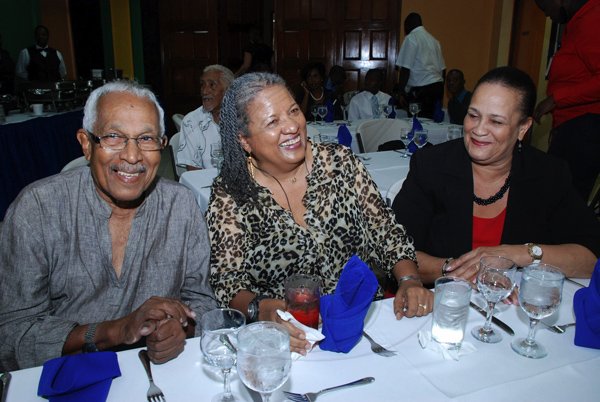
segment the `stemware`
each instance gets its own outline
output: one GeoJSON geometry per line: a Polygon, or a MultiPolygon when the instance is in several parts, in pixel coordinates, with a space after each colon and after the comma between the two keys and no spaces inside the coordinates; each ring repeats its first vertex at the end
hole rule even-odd
{"type": "Polygon", "coordinates": [[[424,130],[415,130],[414,133],[413,141],[415,144],[420,149],[424,147],[427,143],[428,139],[428,130],[422,129],[424,130]]]}
{"type": "Polygon", "coordinates": [[[262,402],[268,402],[272,392],[282,386],[287,380],[291,368],[290,337],[285,328],[279,324],[267,321],[260,321],[249,325],[240,330],[238,337],[237,367],[240,378],[245,385],[261,394],[262,402]]]}
{"type": "Polygon", "coordinates": [[[515,286],[515,277],[517,269],[516,264],[511,260],[497,255],[492,257],[481,257],[479,265],[479,272],[477,276],[477,287],[486,300],[488,305],[486,321],[484,326],[478,326],[472,329],[471,333],[477,340],[487,343],[497,343],[501,341],[502,337],[499,333],[494,331],[491,325],[491,321],[496,303],[508,297],[512,292],[515,286]]]}
{"type": "Polygon", "coordinates": [[[380,107],[380,112],[386,117],[384,118],[389,118],[389,117],[393,110],[393,106],[388,104],[381,104],[380,107]]]}
{"type": "Polygon", "coordinates": [[[406,127],[402,127],[400,133],[400,139],[403,143],[405,145],[405,149],[403,155],[405,157],[411,156],[411,153],[409,149],[409,145],[412,140],[413,140],[414,134],[411,128],[406,127]]]}
{"type": "Polygon", "coordinates": [[[527,338],[518,338],[511,343],[512,349],[520,355],[531,358],[541,358],[547,356],[547,352],[544,346],[535,341],[535,333],[537,324],[541,319],[551,315],[557,310],[561,302],[564,278],[564,274],[557,268],[547,264],[541,263],[526,266],[522,273],[519,291],[519,302],[522,309],[529,317],[529,330],[527,338]]]}
{"type": "Polygon", "coordinates": [[[447,138],[449,141],[452,140],[463,137],[462,136],[462,127],[460,126],[450,126],[449,128],[448,126],[447,138]]]}
{"type": "Polygon", "coordinates": [[[311,107],[311,111],[310,111],[313,117],[313,123],[317,124],[316,123],[316,118],[318,114],[318,105],[314,105],[311,107]]]}
{"type": "Polygon", "coordinates": [[[409,111],[414,119],[415,116],[419,117],[418,116],[419,111],[420,113],[421,107],[420,103],[419,103],[414,102],[409,104],[409,111]]]}
{"type": "Polygon", "coordinates": [[[211,157],[211,162],[212,166],[218,169],[220,169],[223,162],[223,153],[222,149],[221,144],[211,144],[211,149],[210,153],[211,157]]]}
{"type": "Polygon", "coordinates": [[[319,105],[317,109],[317,110],[319,117],[321,117],[322,122],[324,122],[328,112],[328,109],[326,105],[319,105]]]}
{"type": "Polygon", "coordinates": [[[342,116],[344,121],[348,121],[347,117],[347,113],[349,105],[345,104],[343,102],[340,104],[340,108],[342,112],[342,116]]]}
{"type": "Polygon", "coordinates": [[[223,376],[224,387],[224,391],[216,395],[212,398],[212,402],[229,402],[238,400],[231,391],[229,377],[232,368],[235,364],[236,360],[236,351],[233,345],[236,341],[236,334],[245,324],[245,315],[238,310],[223,308],[209,311],[204,314],[199,320],[202,330],[200,346],[206,361],[211,365],[220,368],[223,376]]]}

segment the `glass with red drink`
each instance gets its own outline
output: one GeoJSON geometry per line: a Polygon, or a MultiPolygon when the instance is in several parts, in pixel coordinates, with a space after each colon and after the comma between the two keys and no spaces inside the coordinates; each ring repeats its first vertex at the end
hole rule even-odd
{"type": "Polygon", "coordinates": [[[303,274],[294,274],[286,279],[285,284],[285,299],[287,307],[287,311],[293,315],[299,322],[310,327],[317,329],[319,322],[319,306],[321,286],[321,279],[315,276],[303,274]]]}

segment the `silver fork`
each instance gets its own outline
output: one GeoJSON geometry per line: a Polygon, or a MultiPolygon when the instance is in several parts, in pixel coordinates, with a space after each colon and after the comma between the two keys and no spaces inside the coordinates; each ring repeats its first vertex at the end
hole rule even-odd
{"type": "Polygon", "coordinates": [[[575,324],[577,323],[572,323],[557,325],[550,325],[542,321],[540,321],[545,327],[553,332],[558,333],[565,333],[566,328],[577,325],[575,324]]]}
{"type": "Polygon", "coordinates": [[[375,353],[382,356],[388,357],[395,356],[397,352],[389,350],[388,350],[378,343],[372,338],[364,331],[363,330],[363,334],[368,341],[369,341],[371,346],[371,350],[375,353]]]}
{"type": "Polygon", "coordinates": [[[155,385],[152,375],[151,370],[150,360],[146,350],[144,349],[139,351],[138,355],[143,365],[147,375],[150,384],[149,388],[147,392],[147,398],[148,402],[165,402],[166,400],[162,391],[159,387],[155,385]]]}
{"type": "Polygon", "coordinates": [[[286,396],[290,401],[297,402],[314,402],[318,396],[326,392],[348,387],[362,385],[374,382],[376,380],[372,377],[365,377],[365,378],[341,385],[323,389],[317,392],[309,393],[302,394],[283,391],[286,396]]]}

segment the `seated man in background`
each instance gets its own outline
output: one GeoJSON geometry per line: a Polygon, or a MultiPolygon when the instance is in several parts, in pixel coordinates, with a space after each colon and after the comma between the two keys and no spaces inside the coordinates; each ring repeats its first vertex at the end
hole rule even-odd
{"type": "Polygon", "coordinates": [[[462,125],[468,109],[471,99],[472,93],[466,90],[464,85],[465,83],[464,75],[462,71],[457,69],[452,69],[447,74],[446,83],[450,98],[448,102],[448,110],[450,123],[462,125]]]}
{"type": "Polygon", "coordinates": [[[391,96],[381,91],[384,81],[384,71],[380,69],[370,69],[365,76],[364,90],[352,97],[349,106],[348,115],[348,119],[352,121],[356,120],[378,118],[380,117],[380,105],[388,105],[391,96]]]}
{"type": "Polygon", "coordinates": [[[27,48],[21,50],[17,62],[15,72],[17,77],[24,80],[35,81],[56,82],[64,79],[67,74],[63,56],[59,50],[48,47],[49,31],[47,27],[40,25],[34,29],[35,44],[27,48]]]}
{"type": "Polygon", "coordinates": [[[86,102],[82,129],[77,132],[77,138],[90,165],[45,178],[25,188],[9,208],[0,232],[0,370],[13,370],[39,365],[49,359],[72,353],[118,348],[145,340],[151,360],[158,363],[170,360],[183,351],[186,337],[201,334],[192,319],[217,306],[208,282],[210,246],[206,226],[192,193],[183,186],[156,176],[161,151],[166,143],[163,119],[164,113],[152,92],[133,82],[113,81],[93,91],[86,102]]]}
{"type": "Polygon", "coordinates": [[[211,146],[220,146],[219,119],[221,104],[224,94],[234,78],[233,72],[222,65],[210,65],[205,68],[200,81],[201,87],[202,106],[186,115],[182,121],[180,141],[178,150],[174,150],[177,154],[176,160],[179,165],[185,165],[187,170],[193,170],[214,167],[211,160],[211,146]]]}

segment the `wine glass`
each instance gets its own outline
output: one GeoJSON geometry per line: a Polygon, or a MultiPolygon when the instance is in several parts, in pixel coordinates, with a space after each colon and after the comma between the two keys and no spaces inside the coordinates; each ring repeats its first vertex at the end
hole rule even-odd
{"type": "Polygon", "coordinates": [[[327,106],[325,105],[319,105],[317,109],[318,113],[318,115],[322,118],[320,119],[324,122],[325,117],[327,116],[328,110],[327,106]]]}
{"type": "Polygon", "coordinates": [[[409,111],[414,119],[415,116],[419,117],[418,116],[419,111],[420,113],[421,108],[421,104],[419,103],[414,102],[409,104],[409,111]]]}
{"type": "Polygon", "coordinates": [[[449,141],[452,140],[463,137],[462,136],[462,127],[460,126],[455,125],[448,127],[447,138],[449,141]]]}
{"type": "Polygon", "coordinates": [[[418,148],[420,149],[426,145],[428,140],[428,130],[422,129],[424,130],[415,130],[414,133],[413,141],[418,148]]]}
{"type": "Polygon", "coordinates": [[[488,303],[488,308],[485,326],[478,326],[472,329],[471,334],[477,339],[482,342],[489,343],[497,343],[501,341],[502,336],[491,328],[491,321],[496,303],[508,297],[512,292],[515,286],[515,277],[517,269],[516,265],[512,260],[498,256],[482,257],[479,264],[479,272],[477,276],[477,286],[479,290],[488,303]]]}
{"type": "Polygon", "coordinates": [[[380,107],[380,112],[386,117],[384,118],[389,118],[389,117],[393,110],[393,106],[388,104],[381,104],[380,107]]]}
{"type": "Polygon", "coordinates": [[[313,123],[317,124],[316,123],[316,118],[318,114],[318,105],[313,105],[311,108],[311,113],[313,116],[313,123]]]}
{"type": "Polygon", "coordinates": [[[342,116],[344,121],[348,121],[347,118],[347,113],[349,105],[345,104],[343,102],[340,104],[340,108],[342,111],[342,116]]]}
{"type": "Polygon", "coordinates": [[[402,127],[400,133],[400,140],[404,143],[405,147],[405,149],[403,155],[405,157],[411,156],[411,153],[409,149],[409,145],[412,140],[413,140],[414,134],[411,128],[406,127],[402,127]]]}
{"type": "Polygon", "coordinates": [[[211,157],[211,162],[212,166],[218,168],[216,169],[220,169],[223,162],[223,153],[222,149],[221,144],[211,144],[211,149],[210,153],[211,157]]]}
{"type": "Polygon", "coordinates": [[[518,338],[511,343],[512,349],[520,355],[531,358],[542,358],[546,356],[547,352],[545,348],[534,340],[536,327],[540,319],[547,317],[554,313],[558,308],[561,302],[562,290],[564,279],[564,274],[557,268],[547,264],[541,263],[526,266],[522,273],[519,291],[519,302],[522,309],[529,317],[529,330],[527,338],[518,338]]]}
{"type": "Polygon", "coordinates": [[[268,402],[272,392],[282,386],[287,380],[291,368],[290,337],[285,328],[279,324],[267,321],[260,321],[248,325],[239,331],[238,338],[237,368],[241,381],[251,389],[260,393],[263,402],[268,402]]]}
{"type": "Polygon", "coordinates": [[[216,395],[212,398],[213,402],[227,402],[239,400],[232,393],[230,387],[229,375],[236,361],[236,350],[234,345],[236,342],[236,334],[240,328],[245,325],[245,315],[238,310],[223,308],[209,311],[202,315],[199,322],[202,328],[202,332],[200,346],[206,361],[211,365],[220,368],[224,379],[224,391],[216,395]]]}

